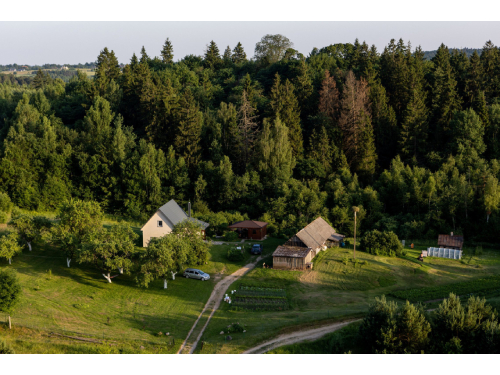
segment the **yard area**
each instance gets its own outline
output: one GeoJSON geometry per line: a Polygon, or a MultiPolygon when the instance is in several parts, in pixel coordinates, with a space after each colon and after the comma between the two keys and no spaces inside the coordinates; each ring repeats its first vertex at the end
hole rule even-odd
{"type": "MultiPolygon", "coordinates": [[[[207,282],[183,278],[180,274],[170,283],[165,291],[161,280],[155,282],[147,289],[137,288],[133,275],[120,275],[110,284],[91,266],[75,262],[67,269],[64,255],[51,246],[36,244],[31,252],[24,250],[22,254],[14,258],[11,267],[6,260],[0,260],[0,268],[12,267],[17,270],[23,286],[23,299],[12,316],[14,328],[10,331],[0,324],[0,335],[6,338],[18,353],[96,353],[119,352],[175,353],[203,308],[218,280],[256,259],[246,250],[243,259],[236,262],[227,260],[227,252],[232,247],[244,245],[248,249],[254,241],[227,245],[215,245],[211,247],[208,264],[200,268],[212,276],[207,282]],[[60,335],[88,338],[97,342],[77,341],[60,335]]],[[[230,286],[228,290],[245,288],[247,296],[242,309],[223,302],[209,323],[197,348],[196,353],[239,353],[276,335],[301,328],[363,316],[375,297],[385,294],[391,299],[390,293],[399,290],[446,285],[500,274],[500,251],[485,248],[481,257],[466,258],[462,261],[427,257],[423,264],[415,259],[426,244],[420,244],[403,258],[382,257],[356,251],[357,263],[353,262],[353,249],[333,248],[319,254],[314,260],[314,269],[310,271],[287,271],[265,268],[264,264],[271,264],[273,250],[286,239],[269,238],[263,242],[264,246],[263,258],[254,269],[230,286]],[[247,331],[231,333],[232,340],[228,341],[219,333],[234,323],[240,323],[247,331]],[[266,298],[283,298],[286,294],[287,304],[278,304],[276,309],[266,307],[266,298]],[[253,298],[260,299],[254,310],[246,305],[253,298]]],[[[114,225],[120,218],[107,217],[104,226],[114,225]]],[[[500,306],[499,294],[489,296],[494,306],[500,306]]]]}
{"type": "MultiPolygon", "coordinates": [[[[85,353],[102,352],[104,346],[69,339],[59,336],[49,336],[51,332],[109,343],[112,350],[126,352],[174,353],[178,349],[209,297],[216,282],[226,275],[230,274],[256,257],[246,253],[244,259],[238,262],[229,261],[226,255],[229,248],[237,245],[216,245],[211,247],[209,262],[200,268],[212,276],[208,282],[184,278],[180,275],[168,282],[168,289],[164,290],[162,281],[158,280],[145,289],[136,286],[133,275],[121,275],[113,279],[113,283],[109,284],[96,269],[89,265],[74,262],[67,268],[64,255],[49,245],[34,244],[32,252],[25,250],[13,259],[11,267],[4,259],[0,260],[0,269],[10,267],[16,269],[23,287],[23,298],[12,315],[13,328],[10,332],[5,325],[0,324],[0,335],[10,341],[17,353],[85,353]]],[[[115,224],[114,218],[106,218],[104,226],[115,224]]],[[[5,322],[5,315],[0,315],[0,322],[5,322]]],[[[271,238],[270,245],[277,240],[271,238]]]]}
{"type": "MultiPolygon", "coordinates": [[[[422,248],[426,248],[423,244],[413,249],[408,249],[407,257],[393,258],[370,255],[361,251],[356,251],[357,264],[352,262],[353,250],[344,248],[333,248],[321,253],[314,260],[314,269],[310,271],[285,271],[262,268],[265,259],[252,271],[232,285],[229,290],[238,289],[240,284],[267,287],[277,287],[286,288],[291,309],[284,311],[236,311],[226,303],[215,313],[202,338],[205,342],[203,349],[198,348],[197,352],[206,353],[238,353],[289,330],[307,327],[320,323],[334,322],[352,317],[362,317],[376,297],[385,294],[390,299],[396,299],[388,295],[391,291],[446,285],[499,274],[500,270],[500,253],[492,249],[485,249],[483,255],[479,258],[474,257],[469,261],[468,257],[462,261],[438,258],[426,258],[424,264],[416,260],[422,248]],[[234,323],[239,323],[245,327],[246,333],[231,333],[232,341],[226,341],[224,336],[219,332],[234,323]]],[[[491,302],[495,305],[499,304],[498,297],[491,296],[491,302]]],[[[434,302],[428,305],[433,308],[438,303],[434,302]]]]}

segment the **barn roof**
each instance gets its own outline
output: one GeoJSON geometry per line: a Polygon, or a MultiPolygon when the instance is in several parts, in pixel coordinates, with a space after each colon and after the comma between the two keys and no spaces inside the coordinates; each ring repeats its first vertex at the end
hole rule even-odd
{"type": "Polygon", "coordinates": [[[288,246],[284,245],[282,246],[278,246],[276,250],[274,251],[273,256],[274,257],[283,257],[302,258],[306,257],[312,249],[310,248],[299,247],[293,246],[288,246]]]}
{"type": "Polygon", "coordinates": [[[296,236],[308,247],[315,249],[324,245],[325,241],[331,237],[335,233],[335,229],[330,226],[325,220],[319,217],[313,221],[297,233],[296,236]]]}
{"type": "Polygon", "coordinates": [[[461,249],[463,245],[464,240],[463,236],[459,236],[455,235],[451,236],[451,235],[440,234],[439,236],[438,234],[438,246],[449,247],[457,247],[461,249]]]}
{"type": "Polygon", "coordinates": [[[338,233],[333,233],[328,239],[328,240],[333,241],[339,242],[343,240],[345,237],[346,236],[338,233]]]}
{"type": "Polygon", "coordinates": [[[254,229],[266,227],[268,223],[266,222],[257,221],[249,220],[243,220],[245,221],[240,221],[228,226],[230,228],[249,228],[254,229]]]}
{"type": "Polygon", "coordinates": [[[173,199],[158,209],[172,222],[174,226],[180,222],[187,219],[200,225],[205,229],[209,226],[209,224],[195,218],[189,217],[183,209],[173,199]]]}

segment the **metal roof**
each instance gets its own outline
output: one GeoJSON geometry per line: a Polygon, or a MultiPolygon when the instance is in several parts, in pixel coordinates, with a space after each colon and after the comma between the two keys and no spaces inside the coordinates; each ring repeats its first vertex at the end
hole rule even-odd
{"type": "Polygon", "coordinates": [[[256,221],[250,220],[246,220],[238,222],[228,226],[230,228],[249,228],[254,229],[261,228],[267,226],[267,222],[256,221]]]}
{"type": "Polygon", "coordinates": [[[331,237],[335,233],[335,229],[330,226],[325,220],[319,217],[313,221],[297,233],[296,236],[308,247],[315,249],[324,245],[325,241],[331,237]]]}
{"type": "Polygon", "coordinates": [[[278,246],[276,250],[274,251],[273,256],[274,257],[283,257],[302,258],[306,257],[312,249],[311,248],[307,248],[282,245],[284,246],[278,246]]]}
{"type": "Polygon", "coordinates": [[[463,236],[459,236],[455,235],[454,236],[442,234],[438,235],[438,246],[449,247],[456,247],[460,249],[462,249],[463,244],[464,240],[463,236]]]}
{"type": "Polygon", "coordinates": [[[172,199],[163,206],[159,208],[159,211],[163,213],[172,223],[174,226],[180,222],[187,219],[194,222],[200,224],[205,230],[209,225],[209,224],[195,218],[189,218],[185,211],[172,199]]]}

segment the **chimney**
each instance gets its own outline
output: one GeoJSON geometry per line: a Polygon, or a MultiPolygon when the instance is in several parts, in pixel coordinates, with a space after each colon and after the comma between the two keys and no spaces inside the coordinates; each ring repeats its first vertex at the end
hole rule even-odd
{"type": "Polygon", "coordinates": [[[188,205],[188,216],[190,219],[191,215],[191,204],[189,200],[188,205]]]}
{"type": "Polygon", "coordinates": [[[453,233],[452,231],[450,235],[453,237],[453,233]]]}

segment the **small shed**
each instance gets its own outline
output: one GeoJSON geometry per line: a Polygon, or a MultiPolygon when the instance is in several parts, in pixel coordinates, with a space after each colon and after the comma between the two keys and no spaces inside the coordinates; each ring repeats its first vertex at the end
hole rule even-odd
{"type": "Polygon", "coordinates": [[[316,252],[310,248],[299,247],[295,246],[288,246],[285,245],[277,247],[273,254],[273,269],[286,269],[290,270],[295,269],[303,270],[308,268],[312,268],[310,264],[312,260],[316,254],[316,252]]]}
{"type": "Polygon", "coordinates": [[[267,227],[268,223],[266,222],[257,221],[249,220],[241,221],[228,226],[232,230],[237,231],[239,238],[246,239],[263,240],[267,233],[267,227]]]}
{"type": "Polygon", "coordinates": [[[462,250],[464,240],[463,236],[454,235],[452,231],[450,235],[442,234],[438,235],[438,247],[441,248],[451,249],[458,250],[462,250]]]}

